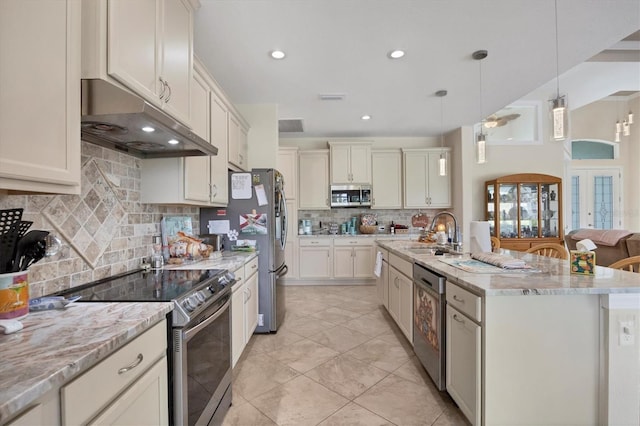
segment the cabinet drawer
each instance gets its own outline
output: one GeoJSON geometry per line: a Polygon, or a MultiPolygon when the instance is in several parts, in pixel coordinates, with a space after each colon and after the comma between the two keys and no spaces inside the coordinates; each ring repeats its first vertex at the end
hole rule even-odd
{"type": "Polygon", "coordinates": [[[364,238],[335,238],[334,241],[334,246],[373,246],[372,241],[364,238]]]}
{"type": "Polygon", "coordinates": [[[244,265],[233,271],[232,272],[234,273],[236,281],[237,281],[232,287],[234,292],[235,292],[237,288],[241,287],[244,284],[245,280],[245,267],[244,265]]]}
{"type": "Polygon", "coordinates": [[[244,270],[245,280],[247,280],[258,271],[258,258],[256,255],[256,257],[244,265],[244,270]]]}
{"type": "Polygon", "coordinates": [[[454,284],[447,282],[446,285],[446,300],[448,304],[454,307],[474,320],[478,322],[482,322],[481,313],[481,297],[471,293],[454,284]]]}
{"type": "Polygon", "coordinates": [[[299,238],[299,246],[301,247],[316,246],[324,246],[329,247],[333,244],[331,239],[323,238],[299,238]]]}
{"type": "Polygon", "coordinates": [[[390,252],[389,257],[389,264],[394,267],[399,271],[412,280],[413,274],[413,264],[390,252]]]}
{"type": "Polygon", "coordinates": [[[104,408],[119,394],[139,377],[160,358],[166,355],[167,342],[166,321],[162,321],[111,355],[67,385],[61,388],[62,423],[68,425],[82,424],[87,422],[104,408]],[[123,371],[128,366],[129,370],[123,371]]]}

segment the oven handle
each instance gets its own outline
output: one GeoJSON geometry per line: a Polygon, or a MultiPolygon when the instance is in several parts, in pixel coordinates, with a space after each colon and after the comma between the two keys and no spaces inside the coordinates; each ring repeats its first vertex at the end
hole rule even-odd
{"type": "Polygon", "coordinates": [[[198,333],[201,329],[206,327],[220,317],[229,306],[230,304],[230,298],[217,312],[205,320],[194,327],[184,332],[184,343],[188,342],[194,335],[198,333]]]}

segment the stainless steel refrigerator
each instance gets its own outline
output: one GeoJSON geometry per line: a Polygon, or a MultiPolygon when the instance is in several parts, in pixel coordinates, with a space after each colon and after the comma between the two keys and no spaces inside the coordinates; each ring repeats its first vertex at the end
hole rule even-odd
{"type": "MultiPolygon", "coordinates": [[[[250,172],[229,172],[229,203],[227,208],[202,208],[200,212],[200,233],[208,233],[209,220],[228,220],[231,232],[238,231],[238,240],[255,240],[259,254],[259,322],[256,332],[261,333],[276,332],[284,318],[284,287],[281,280],[288,270],[285,260],[284,251],[286,243],[287,221],[286,201],[283,186],[283,175],[274,169],[254,169],[250,172]]],[[[230,251],[235,242],[226,237],[224,245],[224,251],[230,251]]]]}

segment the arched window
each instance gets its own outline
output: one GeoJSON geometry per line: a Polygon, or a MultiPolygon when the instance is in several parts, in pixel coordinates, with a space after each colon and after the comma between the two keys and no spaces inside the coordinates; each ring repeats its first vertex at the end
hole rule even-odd
{"type": "Polygon", "coordinates": [[[598,159],[603,160],[611,160],[617,158],[618,148],[618,144],[612,142],[601,140],[572,140],[572,160],[598,159]]]}

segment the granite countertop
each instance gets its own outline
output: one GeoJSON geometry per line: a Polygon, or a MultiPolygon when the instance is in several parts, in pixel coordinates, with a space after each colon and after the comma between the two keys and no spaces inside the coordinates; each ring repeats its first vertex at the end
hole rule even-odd
{"type": "Polygon", "coordinates": [[[233,271],[239,268],[257,256],[259,252],[244,252],[224,251],[220,257],[202,260],[197,262],[181,265],[169,265],[165,266],[165,269],[226,269],[230,271],[233,271]]]}
{"type": "Polygon", "coordinates": [[[55,391],[75,376],[93,366],[113,352],[160,321],[172,310],[172,303],[167,302],[137,303],[81,303],[77,302],[64,310],[53,310],[31,313],[21,320],[24,326],[22,330],[8,335],[0,334],[0,351],[2,358],[0,369],[0,424],[4,422],[36,400],[51,391],[55,391]]]}
{"type": "MultiPolygon", "coordinates": [[[[413,241],[391,241],[379,241],[380,246],[387,249],[409,261],[420,264],[445,276],[449,280],[474,293],[485,296],[548,295],[598,294],[631,293],[640,294],[640,274],[596,266],[594,275],[582,275],[570,274],[568,260],[563,260],[535,255],[517,251],[501,250],[505,254],[522,259],[533,268],[529,271],[508,271],[497,273],[471,273],[442,262],[443,257],[429,254],[414,254],[409,249],[426,245],[413,241]]],[[[471,259],[469,254],[461,255],[448,255],[443,259],[471,259]]]]}
{"type": "Polygon", "coordinates": [[[311,238],[320,238],[324,237],[339,238],[361,238],[384,239],[401,239],[406,240],[412,238],[412,237],[417,238],[417,234],[409,234],[411,233],[403,234],[377,233],[372,234],[354,234],[356,235],[348,234],[314,234],[310,235],[306,234],[301,235],[297,235],[297,237],[302,239],[311,238]]]}

